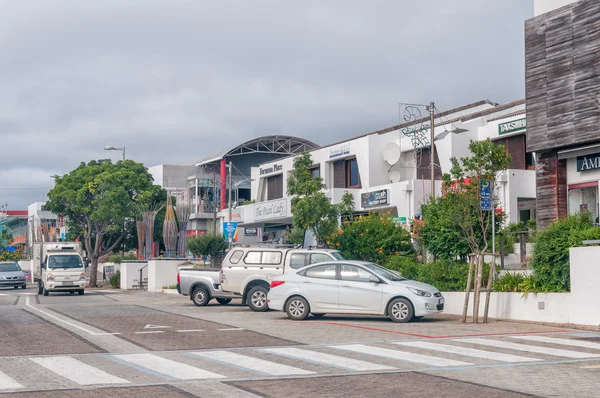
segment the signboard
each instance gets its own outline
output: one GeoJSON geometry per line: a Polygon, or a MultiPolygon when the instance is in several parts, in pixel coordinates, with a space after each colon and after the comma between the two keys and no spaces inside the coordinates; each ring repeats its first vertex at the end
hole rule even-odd
{"type": "Polygon", "coordinates": [[[165,188],[165,189],[169,195],[175,198],[175,206],[185,204],[189,204],[189,189],[185,188],[165,188]]]}
{"type": "Polygon", "coordinates": [[[363,208],[369,208],[377,206],[384,205],[388,204],[388,190],[380,190],[361,194],[361,204],[363,208]]]}
{"type": "Polygon", "coordinates": [[[249,237],[257,237],[258,235],[258,228],[245,228],[244,231],[244,236],[249,237]]]}
{"type": "Polygon", "coordinates": [[[272,219],[277,218],[282,218],[287,216],[287,199],[280,200],[272,201],[260,203],[254,205],[254,217],[255,221],[259,221],[272,219]]]}
{"type": "Polygon", "coordinates": [[[329,154],[330,159],[345,156],[350,154],[350,145],[351,144],[348,143],[344,144],[338,145],[330,149],[330,156],[329,154]]]}
{"type": "Polygon", "coordinates": [[[595,154],[588,155],[582,156],[577,156],[577,172],[583,172],[591,170],[596,170],[600,169],[600,152],[595,154]]]}
{"type": "Polygon", "coordinates": [[[481,207],[483,211],[491,211],[493,206],[492,202],[492,198],[491,185],[489,181],[481,181],[480,184],[480,189],[481,207]]]}
{"type": "Polygon", "coordinates": [[[106,279],[109,279],[116,274],[115,273],[114,265],[105,265],[104,267],[104,271],[106,279]]]}
{"type": "Polygon", "coordinates": [[[225,222],[223,226],[224,235],[226,239],[230,240],[234,240],[237,230],[237,222],[225,222]]]}
{"type": "Polygon", "coordinates": [[[186,236],[198,236],[205,235],[207,234],[207,230],[186,230],[186,236]]]}
{"type": "Polygon", "coordinates": [[[522,119],[515,120],[510,122],[502,123],[498,125],[498,134],[500,135],[512,133],[525,130],[526,128],[526,118],[522,118],[522,119]]]}
{"type": "Polygon", "coordinates": [[[260,170],[260,175],[263,175],[272,173],[280,171],[282,171],[283,167],[282,165],[279,165],[275,163],[271,166],[261,167],[260,170]]]}
{"type": "Polygon", "coordinates": [[[408,221],[407,217],[390,217],[391,220],[398,226],[403,226],[403,227],[408,225],[408,221]]]}

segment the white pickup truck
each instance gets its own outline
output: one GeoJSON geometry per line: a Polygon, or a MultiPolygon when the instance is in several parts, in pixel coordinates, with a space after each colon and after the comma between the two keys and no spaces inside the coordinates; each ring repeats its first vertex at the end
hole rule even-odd
{"type": "Polygon", "coordinates": [[[243,246],[239,245],[231,249],[223,261],[220,273],[220,286],[223,291],[233,293],[242,298],[242,303],[248,305],[253,311],[262,312],[268,310],[267,295],[269,291],[271,280],[275,277],[301,268],[309,264],[324,262],[344,260],[342,253],[336,250],[324,249],[298,249],[281,247],[270,245],[263,245],[243,246]]]}

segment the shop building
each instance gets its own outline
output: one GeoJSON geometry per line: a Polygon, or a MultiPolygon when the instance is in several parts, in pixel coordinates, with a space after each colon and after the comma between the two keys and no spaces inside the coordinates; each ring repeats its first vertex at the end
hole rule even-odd
{"type": "Polygon", "coordinates": [[[585,210],[591,212],[593,219],[597,220],[599,213],[598,187],[600,179],[600,135],[597,130],[600,123],[600,73],[600,60],[597,55],[600,51],[600,28],[597,23],[600,12],[600,2],[593,0],[576,1],[568,0],[556,0],[548,1],[536,0],[534,4],[536,16],[525,23],[526,63],[527,151],[535,152],[537,160],[537,190],[538,226],[543,229],[559,217],[585,210]]]}

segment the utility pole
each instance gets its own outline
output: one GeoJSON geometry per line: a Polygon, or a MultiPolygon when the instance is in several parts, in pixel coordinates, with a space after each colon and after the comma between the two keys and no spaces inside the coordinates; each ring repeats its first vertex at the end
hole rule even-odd
{"type": "MultiPolygon", "coordinates": [[[[229,206],[228,213],[229,225],[231,225],[232,219],[232,166],[233,168],[232,163],[230,160],[228,167],[229,165],[229,183],[228,202],[229,206]]],[[[231,249],[233,237],[232,235],[233,234],[228,232],[229,245],[229,249],[231,249]]]]}
{"type": "Polygon", "coordinates": [[[213,232],[216,236],[217,232],[216,230],[217,226],[217,183],[216,176],[213,172],[213,232]]]}
{"type": "Polygon", "coordinates": [[[431,144],[430,149],[430,163],[431,171],[430,169],[431,187],[431,197],[435,199],[435,169],[434,158],[435,152],[434,139],[435,137],[434,132],[434,128],[435,106],[434,102],[430,102],[429,110],[430,112],[430,140],[431,144]]]}

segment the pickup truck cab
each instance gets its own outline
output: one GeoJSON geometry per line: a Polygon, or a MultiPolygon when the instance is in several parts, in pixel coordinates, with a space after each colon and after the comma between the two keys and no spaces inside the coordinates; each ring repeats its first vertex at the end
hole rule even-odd
{"type": "Polygon", "coordinates": [[[219,286],[220,269],[194,268],[185,268],[180,270],[177,276],[177,289],[179,293],[185,296],[189,296],[193,303],[197,306],[206,306],[212,299],[216,299],[219,304],[226,305],[234,298],[242,298],[234,293],[223,292],[219,286]]]}
{"type": "Polygon", "coordinates": [[[255,245],[251,246],[235,246],[228,253],[223,261],[220,273],[220,286],[223,291],[233,293],[242,298],[242,303],[248,305],[253,311],[262,312],[268,310],[267,295],[270,288],[270,282],[275,277],[302,268],[307,265],[315,263],[344,260],[342,253],[336,250],[326,249],[300,249],[281,247],[270,245],[255,245]]]}

